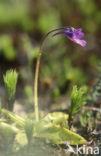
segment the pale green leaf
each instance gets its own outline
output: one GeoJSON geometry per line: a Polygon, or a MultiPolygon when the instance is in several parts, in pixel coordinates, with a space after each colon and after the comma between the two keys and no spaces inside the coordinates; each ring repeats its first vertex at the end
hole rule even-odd
{"type": "Polygon", "coordinates": [[[39,135],[38,133],[38,137],[44,138],[49,140],[56,144],[63,144],[67,143],[71,145],[83,144],[87,142],[84,138],[77,134],[65,128],[59,127],[61,126],[54,126],[56,125],[52,126],[43,130],[39,135]]]}
{"type": "Polygon", "coordinates": [[[53,112],[55,113],[50,113],[45,117],[37,123],[36,122],[35,128],[35,132],[36,130],[35,136],[38,137],[42,138],[47,139],[56,144],[64,144],[66,142],[69,144],[74,145],[78,144],[82,144],[86,143],[86,140],[84,138],[77,134],[67,129],[63,126],[61,126],[64,121],[67,121],[68,117],[68,115],[64,113],[60,112],[53,112]]]}
{"type": "Polygon", "coordinates": [[[7,116],[14,122],[18,125],[22,127],[24,126],[24,119],[21,117],[5,109],[0,110],[3,112],[1,113],[3,113],[7,116]]]}
{"type": "Polygon", "coordinates": [[[2,136],[6,138],[10,137],[14,137],[12,136],[15,135],[18,131],[18,130],[15,126],[7,124],[8,123],[0,122],[0,132],[2,136]]]}
{"type": "Polygon", "coordinates": [[[68,118],[68,114],[67,114],[60,112],[52,112],[54,113],[50,113],[44,117],[44,118],[37,123],[36,124],[36,128],[35,126],[36,132],[36,133],[42,131],[42,130],[47,128],[48,127],[52,126],[53,125],[58,125],[62,124],[65,120],[66,122],[68,118]]]}

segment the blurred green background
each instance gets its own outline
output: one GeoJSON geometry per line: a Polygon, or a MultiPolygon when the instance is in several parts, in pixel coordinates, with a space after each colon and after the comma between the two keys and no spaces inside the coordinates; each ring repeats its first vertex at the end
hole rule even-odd
{"type": "Polygon", "coordinates": [[[75,28],[83,28],[85,35],[85,39],[87,42],[87,47],[83,48],[70,41],[65,37],[61,35],[53,38],[50,36],[45,43],[43,54],[41,57],[41,61],[39,83],[39,95],[40,107],[44,108],[45,106],[58,101],[61,99],[64,101],[64,97],[67,97],[72,86],[75,84],[79,86],[84,85],[90,86],[90,87],[94,84],[97,71],[96,68],[100,62],[101,52],[100,50],[101,46],[101,2],[94,0],[49,0],[0,0],[0,96],[2,100],[5,96],[4,86],[3,79],[3,74],[5,74],[6,70],[13,68],[17,70],[19,74],[19,80],[17,86],[16,99],[25,99],[24,104],[28,105],[28,103],[33,104],[33,93],[34,77],[36,61],[39,47],[43,36],[49,31],[55,28],[63,26],[71,26],[75,28]]]}

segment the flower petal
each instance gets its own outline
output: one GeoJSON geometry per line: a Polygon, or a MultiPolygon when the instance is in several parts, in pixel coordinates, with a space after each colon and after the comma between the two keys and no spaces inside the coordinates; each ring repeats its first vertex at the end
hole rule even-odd
{"type": "Polygon", "coordinates": [[[77,31],[82,32],[82,28],[78,28],[80,29],[76,29],[77,31]]]}
{"type": "Polygon", "coordinates": [[[84,47],[86,46],[87,42],[84,40],[80,40],[81,44],[80,45],[84,47]]]}
{"type": "Polygon", "coordinates": [[[79,39],[84,37],[84,33],[80,31],[77,30],[79,29],[75,30],[73,34],[74,34],[74,37],[79,39]]]}
{"type": "Polygon", "coordinates": [[[85,40],[75,39],[71,39],[72,41],[82,46],[83,47],[85,47],[87,43],[85,40]]]}

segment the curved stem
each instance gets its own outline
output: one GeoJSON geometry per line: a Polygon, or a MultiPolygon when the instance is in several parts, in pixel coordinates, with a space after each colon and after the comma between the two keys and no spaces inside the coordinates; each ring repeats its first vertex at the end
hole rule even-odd
{"type": "Polygon", "coordinates": [[[68,29],[71,27],[62,27],[60,28],[59,28],[49,31],[44,37],[41,43],[38,55],[36,65],[35,75],[34,84],[34,102],[35,116],[36,121],[40,120],[39,119],[38,103],[38,84],[39,70],[40,62],[40,58],[44,44],[45,41],[49,34],[50,34],[56,31],[61,30],[68,29]]]}

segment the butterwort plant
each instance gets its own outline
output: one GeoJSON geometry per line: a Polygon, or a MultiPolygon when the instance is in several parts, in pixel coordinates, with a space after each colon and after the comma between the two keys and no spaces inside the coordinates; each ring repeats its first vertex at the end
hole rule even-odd
{"type": "Polygon", "coordinates": [[[40,62],[40,58],[44,44],[45,41],[48,36],[52,33],[53,33],[52,37],[55,37],[53,36],[64,34],[67,38],[76,43],[82,46],[83,47],[85,47],[87,43],[85,40],[82,40],[83,36],[84,38],[84,33],[82,32],[82,28],[76,29],[72,27],[63,27],[55,29],[54,29],[48,32],[44,37],[41,43],[37,59],[35,74],[34,85],[34,101],[35,117],[37,122],[39,119],[38,103],[38,84],[39,70],[40,62]]]}

